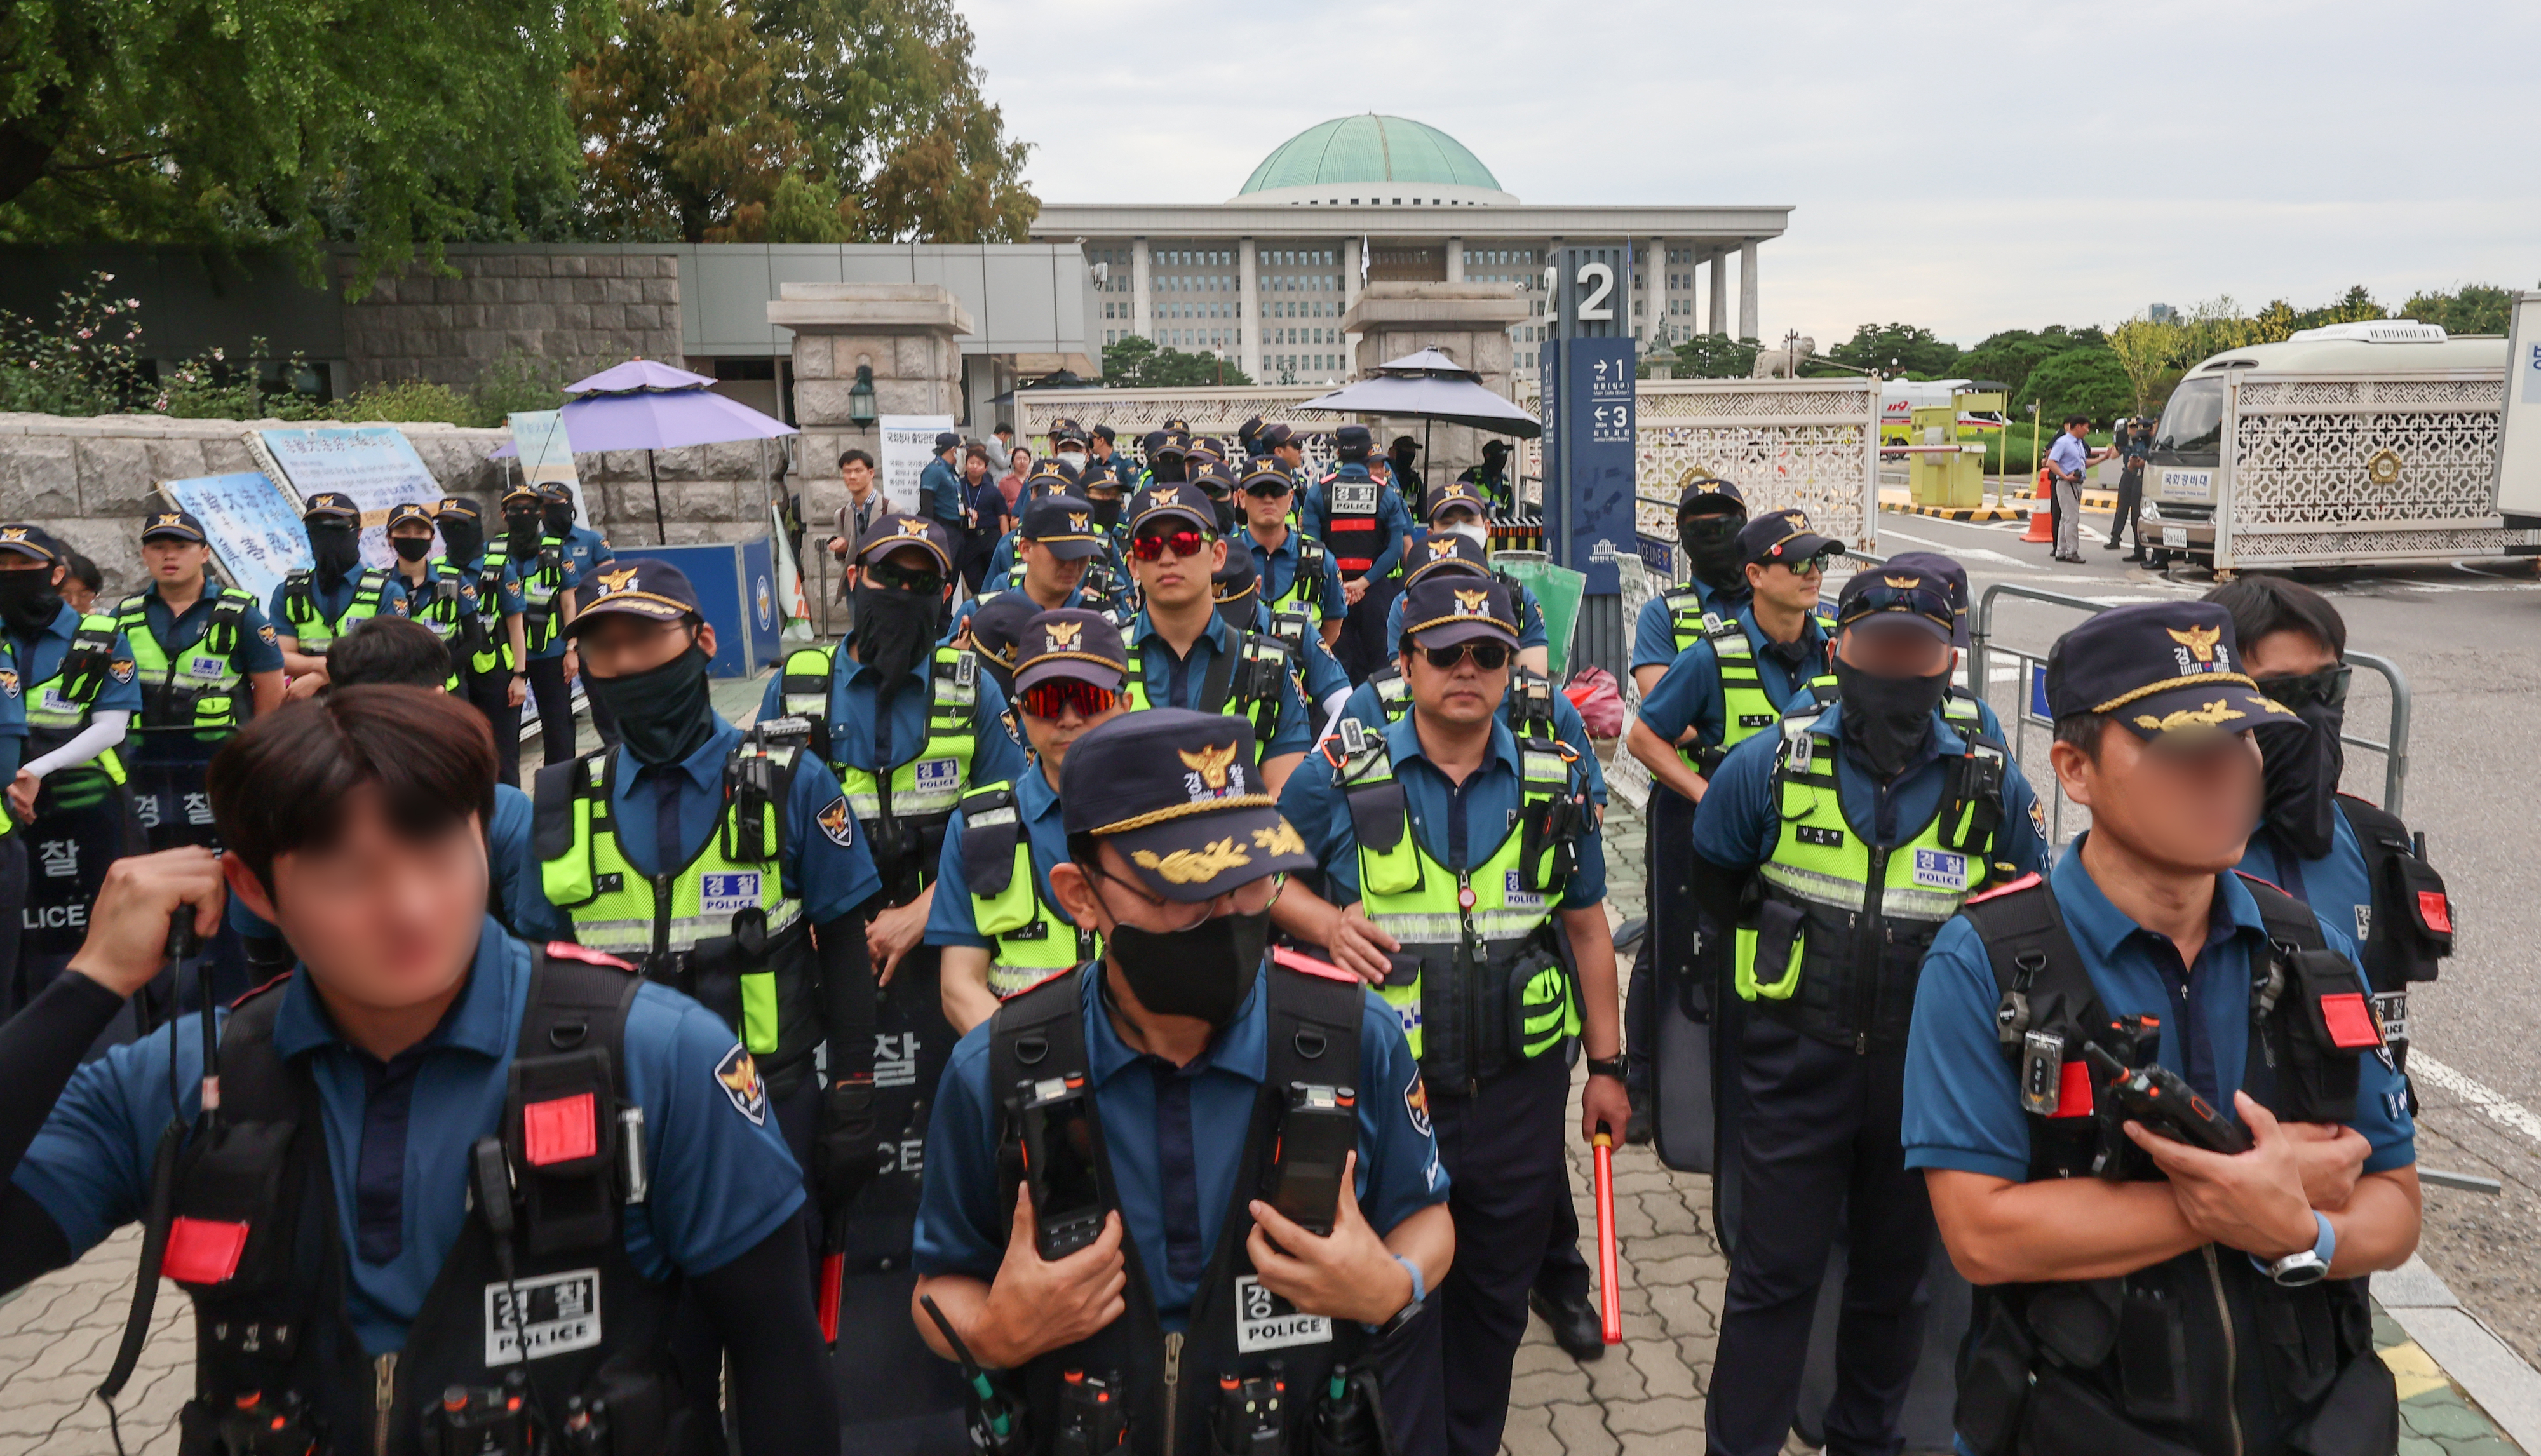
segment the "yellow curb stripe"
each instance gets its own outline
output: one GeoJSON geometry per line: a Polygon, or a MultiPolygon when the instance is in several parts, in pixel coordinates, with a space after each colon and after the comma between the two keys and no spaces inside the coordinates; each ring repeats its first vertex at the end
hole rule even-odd
{"type": "Polygon", "coordinates": [[[2422,1394],[2447,1388],[2451,1382],[2432,1356],[2413,1340],[2380,1350],[2379,1354],[2394,1376],[2399,1399],[2405,1401],[2422,1394]]]}

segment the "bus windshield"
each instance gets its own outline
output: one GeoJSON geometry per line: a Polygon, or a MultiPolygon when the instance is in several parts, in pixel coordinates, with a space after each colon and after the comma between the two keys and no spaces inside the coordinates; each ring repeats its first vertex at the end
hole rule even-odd
{"type": "Polygon", "coordinates": [[[2156,449],[2166,452],[2195,453],[2218,451],[2224,397],[2223,380],[2211,377],[2184,381],[2173,392],[2162,412],[2156,432],[2156,449]]]}

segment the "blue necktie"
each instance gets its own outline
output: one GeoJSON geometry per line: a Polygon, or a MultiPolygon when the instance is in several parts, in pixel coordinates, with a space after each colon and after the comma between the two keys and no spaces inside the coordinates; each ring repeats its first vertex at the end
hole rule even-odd
{"type": "Polygon", "coordinates": [[[679,868],[686,858],[685,840],[680,822],[680,783],[685,774],[677,765],[649,767],[647,771],[654,775],[657,795],[655,834],[656,874],[668,874],[679,868]]]}

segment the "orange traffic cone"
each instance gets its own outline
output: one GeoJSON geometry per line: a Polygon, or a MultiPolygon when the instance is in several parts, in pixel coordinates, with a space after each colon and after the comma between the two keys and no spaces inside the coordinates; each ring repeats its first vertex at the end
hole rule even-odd
{"type": "Polygon", "coordinates": [[[2034,505],[2022,543],[2053,544],[2051,468],[2044,468],[2039,472],[2036,497],[2039,504],[2034,505]]]}

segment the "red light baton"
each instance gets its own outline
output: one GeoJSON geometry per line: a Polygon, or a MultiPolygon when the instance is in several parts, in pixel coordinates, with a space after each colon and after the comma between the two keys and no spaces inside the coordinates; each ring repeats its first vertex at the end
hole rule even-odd
{"type": "Polygon", "coordinates": [[[1596,1208],[1602,1336],[1608,1346],[1621,1344],[1623,1339],[1619,1289],[1619,1261],[1616,1232],[1611,1134],[1602,1130],[1594,1137],[1594,1188],[1596,1208]]]}

